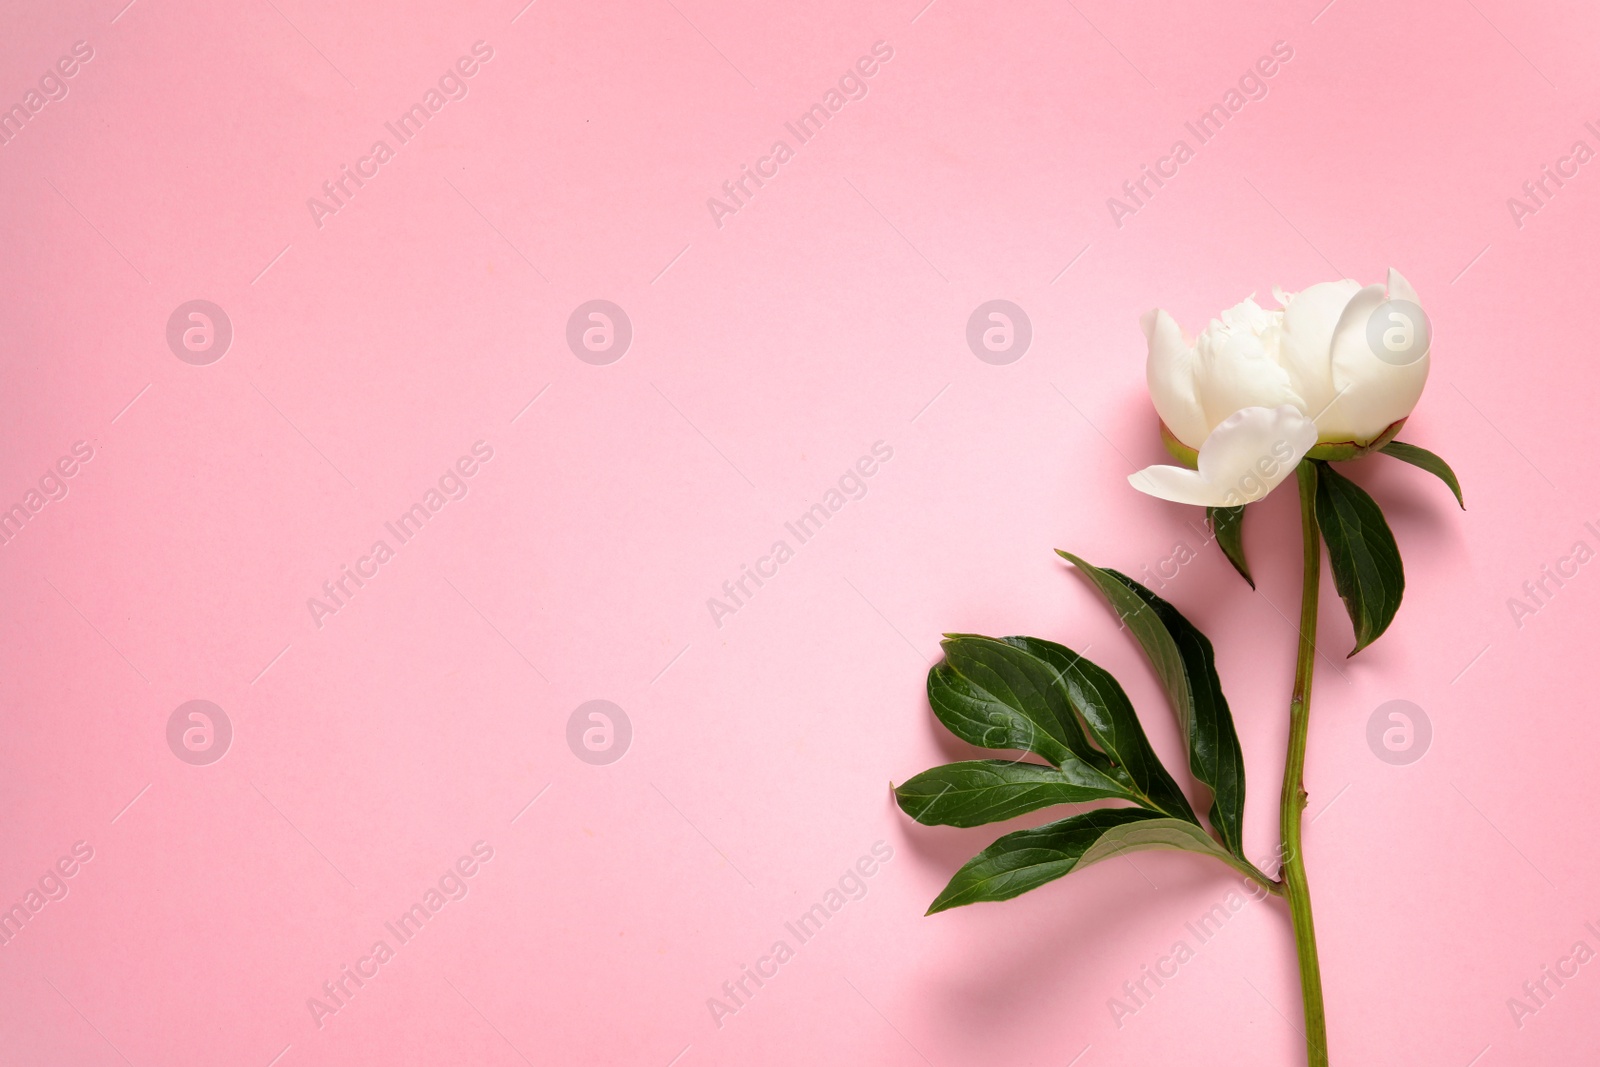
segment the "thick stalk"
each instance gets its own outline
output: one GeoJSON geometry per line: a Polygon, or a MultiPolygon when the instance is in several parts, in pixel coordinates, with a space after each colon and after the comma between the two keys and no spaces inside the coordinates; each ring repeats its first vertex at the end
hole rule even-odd
{"type": "Polygon", "coordinates": [[[1308,1067],[1327,1067],[1329,1062],[1322,986],[1309,891],[1301,846],[1302,815],[1308,798],[1303,783],[1316,643],[1319,592],[1321,581],[1321,542],[1315,515],[1317,469],[1309,458],[1301,462],[1297,471],[1301,509],[1304,569],[1297,660],[1290,709],[1290,732],[1280,806],[1284,893],[1290,909],[1297,952],[1303,999],[1308,1067]]]}

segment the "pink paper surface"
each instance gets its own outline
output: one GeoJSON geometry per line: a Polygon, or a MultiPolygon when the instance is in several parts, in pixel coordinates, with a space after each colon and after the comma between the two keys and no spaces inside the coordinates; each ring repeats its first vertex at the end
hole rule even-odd
{"type": "Polygon", "coordinates": [[[1202,536],[1199,512],[1133,493],[1125,475],[1163,457],[1144,385],[1139,313],[1163,305],[1191,330],[1251,292],[1403,270],[1435,327],[1432,380],[1404,435],[1456,465],[1470,511],[1428,475],[1378,456],[1348,470],[1384,504],[1406,559],[1407,599],[1391,632],[1351,661],[1344,609],[1327,583],[1309,755],[1306,840],[1336,1064],[1595,1063],[1600,1000],[1594,633],[1600,582],[1593,315],[1600,213],[1600,15],[1582,3],[934,3],[761,5],[665,0],[363,4],[75,0],[7,8],[0,40],[0,105],[16,104],[1,149],[0,507],[19,507],[0,552],[5,740],[0,756],[0,908],[22,907],[0,951],[0,1064],[590,1064],[1277,1065],[1301,1062],[1299,992],[1286,909],[1246,900],[1224,867],[1177,852],[1116,858],[1006,904],[921,915],[953,870],[1001,831],[914,827],[892,804],[888,784],[965,753],[928,711],[923,679],[944,631],[1036,634],[1074,645],[1121,677],[1168,765],[1182,767],[1178,730],[1138,650],[1054,547],[1151,579],[1213,639],[1248,761],[1248,852],[1274,849],[1299,584],[1293,490],[1250,511],[1253,594],[1202,536]],[[1433,734],[1424,758],[1397,766],[1368,746],[1368,720],[1393,699],[1422,708],[1433,734]],[[992,299],[1022,308],[1032,340],[1013,363],[982,361],[967,344],[968,318],[992,299]],[[1242,105],[1203,142],[1190,127],[1236,88],[1242,105]],[[1146,977],[1182,941],[1193,955],[1159,986],[1146,977]]]}

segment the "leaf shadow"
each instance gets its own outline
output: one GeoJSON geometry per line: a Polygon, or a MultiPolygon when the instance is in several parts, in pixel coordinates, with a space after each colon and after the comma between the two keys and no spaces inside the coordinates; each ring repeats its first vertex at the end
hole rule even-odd
{"type": "Polygon", "coordinates": [[[1139,852],[1138,870],[1113,858],[1000,905],[975,905],[934,916],[930,920],[963,923],[962,940],[979,943],[981,956],[962,968],[927,969],[921,979],[921,996],[934,1012],[965,1032],[1003,1031],[1038,1015],[1039,1005],[1018,990],[1048,991],[1051,998],[1066,993],[1098,1003],[1121,994],[1123,980],[1138,979],[1142,968],[1180,939],[1195,943],[1184,925],[1238,886],[1228,871],[1195,855],[1139,852]],[[1121,963],[1112,960],[1123,945],[1121,963]],[[1155,877],[1159,890],[1146,879],[1155,877]],[[1075,896],[1082,906],[1070,905],[1075,896]]]}

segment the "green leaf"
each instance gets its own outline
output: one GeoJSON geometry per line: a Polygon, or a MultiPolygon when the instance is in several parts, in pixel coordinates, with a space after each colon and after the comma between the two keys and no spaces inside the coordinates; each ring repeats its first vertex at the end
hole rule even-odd
{"type": "Polygon", "coordinates": [[[1191,719],[1192,711],[1183,659],[1166,628],[1153,609],[1137,594],[1125,585],[1122,576],[1094,566],[1068,552],[1057,550],[1058,554],[1072,563],[1093,582],[1125,625],[1129,628],[1149,658],[1157,676],[1173,705],[1181,727],[1191,719]]]}
{"type": "Polygon", "coordinates": [[[1060,691],[1075,714],[1080,717],[1093,739],[1114,765],[1108,773],[1124,784],[1137,802],[1168,815],[1198,823],[1190,804],[1149,743],[1138,718],[1122,687],[1109,672],[1064,646],[1034,637],[1011,637],[1004,640],[1032,654],[1056,672],[1060,691]]]}
{"type": "Polygon", "coordinates": [[[1009,899],[1103,859],[1128,851],[1155,849],[1180,849],[1226,858],[1220,847],[1197,825],[1139,808],[1097,810],[1001,837],[962,867],[928,908],[929,914],[972,903],[1009,899]]]}
{"type": "Polygon", "coordinates": [[[1245,771],[1242,752],[1231,713],[1216,671],[1212,643],[1172,605],[1132,579],[1116,571],[1106,571],[1138,595],[1153,610],[1174,643],[1183,662],[1188,692],[1189,719],[1180,723],[1189,752],[1191,775],[1211,790],[1214,800],[1207,817],[1231,852],[1243,859],[1242,823],[1245,794],[1245,771]]]}
{"type": "Polygon", "coordinates": [[[1315,513],[1329,554],[1336,590],[1344,601],[1357,639],[1350,656],[1376,641],[1392,621],[1400,605],[1404,589],[1403,566],[1396,542],[1377,503],[1362,488],[1319,461],[1315,513]]]}
{"type": "Polygon", "coordinates": [[[930,670],[927,683],[930,703],[942,723],[961,739],[979,747],[1028,751],[1058,767],[1075,756],[1092,766],[1104,768],[1110,764],[1095,752],[1056,684],[1055,672],[1025,651],[997,639],[968,635],[950,635],[942,644],[946,658],[930,670]]]}
{"type": "Polygon", "coordinates": [[[943,643],[946,658],[929,673],[929,698],[937,715],[959,738],[983,747],[1020,749],[1038,755],[1076,781],[1097,789],[1099,796],[1125,799],[1170,816],[1199,822],[1183,794],[1154,753],[1122,689],[1107,672],[1062,646],[1027,637],[999,638],[953,633],[943,643]]]}
{"type": "Polygon", "coordinates": [[[1216,541],[1226,557],[1240,575],[1254,589],[1255,585],[1246,560],[1242,538],[1242,526],[1245,510],[1245,504],[1235,507],[1210,507],[1206,509],[1207,518],[1216,541]]]}
{"type": "Polygon", "coordinates": [[[976,760],[943,765],[918,774],[894,790],[899,806],[921,824],[970,827],[1001,821],[1061,803],[1079,803],[1110,798],[1125,799],[1126,791],[1100,773],[1072,760],[1059,769],[1039,764],[1001,760],[976,760]]]}
{"type": "Polygon", "coordinates": [[[1416,466],[1437,476],[1450,488],[1462,509],[1465,508],[1462,491],[1457,477],[1446,461],[1436,454],[1421,447],[1398,441],[1391,441],[1380,448],[1381,452],[1416,466]]]}

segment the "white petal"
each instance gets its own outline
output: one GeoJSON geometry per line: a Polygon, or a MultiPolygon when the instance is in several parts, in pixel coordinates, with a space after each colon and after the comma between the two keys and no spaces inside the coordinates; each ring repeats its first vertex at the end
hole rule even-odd
{"type": "Polygon", "coordinates": [[[1199,471],[1209,482],[1222,487],[1226,494],[1236,496],[1229,506],[1250,502],[1264,496],[1290,475],[1302,457],[1317,443],[1316,425],[1296,407],[1285,405],[1273,408],[1253,407],[1240,410],[1221,423],[1201,448],[1198,461],[1199,471]]]}
{"type": "Polygon", "coordinates": [[[1209,427],[1213,429],[1233,413],[1248,407],[1302,406],[1302,399],[1294,389],[1288,374],[1256,333],[1231,330],[1209,330],[1198,344],[1200,367],[1197,376],[1199,394],[1209,427]]]}
{"type": "Polygon", "coordinates": [[[1280,317],[1278,312],[1268,310],[1260,306],[1252,294],[1237,305],[1221,312],[1219,318],[1226,326],[1249,330],[1259,334],[1277,325],[1277,321],[1280,317]]]}
{"type": "Polygon", "coordinates": [[[1274,408],[1250,407],[1234,413],[1216,428],[1199,449],[1199,469],[1195,472],[1172,466],[1152,466],[1129,476],[1130,484],[1141,491],[1173,502],[1212,507],[1236,506],[1259,500],[1289,476],[1317,439],[1316,426],[1295,407],[1287,405],[1274,408]]]}
{"type": "Polygon", "coordinates": [[[1388,294],[1391,299],[1406,300],[1420,305],[1420,298],[1409,282],[1398,271],[1391,267],[1388,271],[1388,294]]]}
{"type": "Polygon", "coordinates": [[[1196,471],[1170,465],[1155,465],[1136,472],[1128,476],[1129,483],[1136,489],[1149,495],[1176,503],[1210,507],[1222,506],[1221,494],[1196,471]]]}
{"type": "Polygon", "coordinates": [[[1162,421],[1179,440],[1195,448],[1203,441],[1209,428],[1197,396],[1195,385],[1197,358],[1192,346],[1184,338],[1181,328],[1168,312],[1156,308],[1140,318],[1148,344],[1147,385],[1155,408],[1162,421]]]}
{"type": "Polygon", "coordinates": [[[1331,348],[1334,332],[1344,308],[1360,289],[1359,282],[1345,280],[1315,284],[1298,293],[1290,294],[1275,289],[1275,294],[1285,308],[1278,356],[1303,402],[1308,413],[1314,415],[1326,407],[1336,393],[1331,371],[1331,348]]]}
{"type": "MultiPolygon", "coordinates": [[[[1331,353],[1331,368],[1337,398],[1317,421],[1322,439],[1370,442],[1392,423],[1408,416],[1418,402],[1428,375],[1430,359],[1425,347],[1421,356],[1401,365],[1380,357],[1373,347],[1371,334],[1375,315],[1387,315],[1387,321],[1376,325],[1381,330],[1391,325],[1406,326],[1405,320],[1382,310],[1389,300],[1404,300],[1420,309],[1414,291],[1399,273],[1390,271],[1390,288],[1375,284],[1361,290],[1347,305],[1334,334],[1331,353]]],[[[1416,343],[1426,345],[1426,334],[1416,343]]]]}

